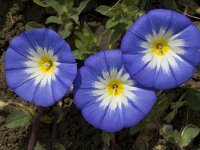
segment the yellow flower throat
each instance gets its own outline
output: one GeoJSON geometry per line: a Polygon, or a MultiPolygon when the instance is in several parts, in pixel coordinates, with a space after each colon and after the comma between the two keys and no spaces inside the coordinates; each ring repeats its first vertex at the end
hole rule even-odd
{"type": "Polygon", "coordinates": [[[152,45],[152,49],[153,53],[154,53],[159,56],[163,56],[169,49],[169,46],[167,41],[165,40],[158,40],[154,41],[152,45]]]}
{"type": "Polygon", "coordinates": [[[41,72],[46,73],[51,73],[52,72],[54,68],[54,64],[53,59],[48,56],[45,56],[41,58],[38,62],[41,72]]]}
{"type": "Polygon", "coordinates": [[[114,96],[121,96],[122,92],[123,92],[124,86],[122,82],[116,79],[114,79],[108,83],[107,86],[107,90],[109,94],[109,95],[114,96]]]}

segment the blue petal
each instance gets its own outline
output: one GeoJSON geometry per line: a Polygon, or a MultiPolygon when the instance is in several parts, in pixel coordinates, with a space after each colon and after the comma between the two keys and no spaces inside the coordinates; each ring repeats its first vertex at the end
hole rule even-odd
{"type": "Polygon", "coordinates": [[[130,127],[136,124],[143,118],[147,115],[145,114],[139,110],[133,105],[130,103],[130,102],[129,100],[129,104],[125,106],[126,105],[122,105],[122,110],[124,123],[124,127],[130,127]]]}
{"type": "Polygon", "coordinates": [[[86,107],[85,106],[83,110],[82,108],[82,114],[85,119],[91,124],[95,127],[98,128],[99,128],[100,125],[105,114],[107,110],[107,108],[103,108],[99,107],[100,103],[101,102],[95,102],[97,103],[93,103],[93,104],[86,107]]]}
{"type": "Polygon", "coordinates": [[[80,68],[77,74],[76,78],[74,82],[74,87],[80,88],[84,88],[93,89],[93,84],[95,81],[99,81],[98,80],[95,73],[94,73],[90,70],[88,69],[90,68],[84,66],[80,68]]]}
{"type": "Polygon", "coordinates": [[[99,126],[99,128],[105,131],[112,132],[116,132],[120,130],[124,127],[124,123],[122,113],[119,109],[118,106],[115,110],[111,111],[109,109],[105,110],[105,113],[102,118],[101,122],[99,126]]]}
{"type": "MultiPolygon", "coordinates": [[[[148,67],[148,65],[144,67],[141,71],[136,73],[136,74],[132,76],[137,82],[145,86],[146,87],[154,89],[154,87],[156,79],[156,75],[157,73],[156,68],[151,69],[151,68],[148,67]]],[[[127,70],[130,72],[132,71],[128,69],[132,69],[128,67],[130,66],[127,66],[127,70]]],[[[137,67],[136,65],[135,67],[137,67]]]]}
{"type": "MultiPolygon", "coordinates": [[[[134,35],[140,39],[146,40],[147,33],[148,34],[152,35],[152,29],[150,19],[149,21],[148,16],[149,15],[145,14],[143,15],[138,19],[137,20],[130,28],[128,31],[129,32],[130,32],[134,35]]],[[[136,41],[131,41],[134,42],[136,41]]],[[[126,38],[126,35],[125,36],[126,38]]]]}
{"type": "Polygon", "coordinates": [[[56,50],[55,48],[54,56],[55,54],[58,58],[58,62],[63,63],[73,63],[71,64],[76,63],[74,56],[71,51],[71,49],[69,45],[65,42],[65,43],[60,45],[62,46],[58,49],[56,50]]]}
{"type": "Polygon", "coordinates": [[[6,52],[5,61],[5,69],[21,69],[26,68],[25,62],[29,60],[30,59],[28,59],[24,56],[18,53],[13,49],[9,47],[6,52]]]}
{"type": "Polygon", "coordinates": [[[19,96],[24,100],[31,102],[32,102],[34,96],[37,88],[37,85],[34,85],[34,79],[30,79],[32,80],[28,80],[15,89],[14,88],[15,93],[19,96]]]}
{"type": "Polygon", "coordinates": [[[74,102],[77,107],[81,109],[83,109],[87,107],[92,104],[96,103],[97,98],[98,98],[97,96],[93,96],[92,94],[92,90],[90,89],[84,89],[74,88],[73,95],[74,93],[74,102]]]}
{"type": "Polygon", "coordinates": [[[34,49],[38,46],[44,48],[45,44],[44,44],[46,36],[48,29],[44,29],[40,28],[42,29],[34,29],[27,31],[23,33],[24,35],[27,39],[29,43],[34,49]]]}
{"type": "Polygon", "coordinates": [[[175,76],[172,70],[172,68],[167,75],[166,73],[165,73],[163,69],[164,68],[160,68],[160,69],[156,77],[155,88],[158,89],[168,89],[173,88],[177,86],[178,86],[175,76]]]}
{"type": "Polygon", "coordinates": [[[142,60],[142,59],[144,55],[142,54],[137,54],[133,55],[129,54],[124,54],[123,57],[124,63],[126,68],[131,76],[135,76],[133,75],[139,72],[145,68],[147,64],[145,64],[142,60]]]}
{"type": "Polygon", "coordinates": [[[189,18],[182,14],[178,13],[174,11],[172,11],[171,22],[169,28],[170,29],[172,29],[173,30],[175,34],[180,32],[192,24],[191,20],[189,18]]]}
{"type": "Polygon", "coordinates": [[[148,26],[151,26],[152,29],[150,30],[153,30],[157,32],[158,33],[161,27],[167,31],[167,29],[168,29],[172,19],[172,11],[170,10],[160,9],[156,9],[151,11],[147,14],[147,20],[148,18],[150,23],[152,23],[148,26]]]}
{"type": "Polygon", "coordinates": [[[185,83],[187,81],[194,75],[195,71],[196,68],[192,66],[192,65],[187,62],[183,60],[181,61],[178,59],[176,59],[177,65],[178,63],[178,68],[174,68],[172,67],[173,72],[178,85],[185,83]]]}
{"type": "Polygon", "coordinates": [[[53,49],[54,51],[55,52],[61,50],[63,45],[66,43],[64,39],[57,33],[54,31],[50,29],[46,29],[45,39],[44,42],[44,46],[47,50],[49,49],[53,49]]]}
{"type": "Polygon", "coordinates": [[[107,65],[104,51],[100,51],[102,52],[99,52],[94,55],[93,55],[86,59],[84,65],[86,66],[94,72],[99,76],[102,76],[102,72],[104,71],[108,71],[109,67],[108,69],[108,65],[107,65]]]}
{"type": "Polygon", "coordinates": [[[47,83],[45,86],[41,86],[40,83],[41,85],[41,81],[36,88],[37,88],[34,96],[32,102],[36,104],[37,105],[45,107],[51,106],[52,105],[56,102],[52,93],[52,85],[47,83]]]}
{"type": "Polygon", "coordinates": [[[163,9],[156,9],[151,11],[147,14],[148,16],[148,18],[151,23],[151,28],[157,32],[158,33],[161,27],[165,29],[166,29],[166,31],[172,30],[175,34],[178,33],[186,28],[192,24],[191,20],[187,17],[181,14],[174,11],[163,9]]]}
{"type": "Polygon", "coordinates": [[[138,108],[138,111],[139,109],[141,113],[142,111],[146,116],[152,108],[156,101],[156,95],[154,91],[147,90],[140,88],[139,88],[136,90],[132,92],[138,97],[133,101],[130,101],[130,103],[131,103],[138,108]]]}
{"type": "Polygon", "coordinates": [[[142,42],[144,42],[144,40],[140,38],[139,38],[132,33],[128,31],[127,33],[126,31],[126,33],[122,40],[121,47],[122,52],[128,54],[136,54],[140,53],[140,52],[145,49],[141,47],[140,44],[142,42]]]}
{"type": "Polygon", "coordinates": [[[200,61],[200,50],[199,52],[200,46],[200,34],[199,30],[196,26],[192,25],[189,26],[189,27],[181,31],[180,35],[176,38],[178,39],[182,39],[186,43],[185,46],[181,47],[187,52],[184,54],[179,55],[185,60],[194,66],[195,66],[199,65],[200,61]]]}
{"type": "Polygon", "coordinates": [[[57,72],[56,76],[63,84],[65,84],[65,85],[69,90],[69,88],[74,80],[77,73],[77,65],[75,64],[70,64],[62,63],[64,64],[59,64],[61,65],[57,66],[58,70],[58,74],[57,72]]]}
{"type": "Polygon", "coordinates": [[[22,84],[28,80],[30,79],[27,79],[31,76],[30,75],[26,73],[25,72],[23,69],[8,69],[10,70],[5,70],[6,74],[6,80],[8,85],[13,89],[20,86],[22,84]]]}
{"type": "Polygon", "coordinates": [[[29,51],[30,49],[34,49],[36,48],[32,46],[30,42],[27,38],[24,32],[20,34],[20,35],[13,38],[9,46],[11,48],[17,52],[18,53],[22,55],[23,56],[27,57],[28,54],[29,56],[29,51]]]}
{"type": "Polygon", "coordinates": [[[120,70],[123,64],[122,57],[122,55],[121,50],[106,50],[105,52],[104,50],[106,61],[108,65],[109,70],[110,70],[114,68],[118,68],[116,69],[120,70]]]}
{"type": "Polygon", "coordinates": [[[52,90],[52,94],[54,98],[54,99],[56,102],[62,98],[66,93],[69,89],[69,86],[67,86],[61,81],[57,78],[56,79],[51,81],[52,90]]]}

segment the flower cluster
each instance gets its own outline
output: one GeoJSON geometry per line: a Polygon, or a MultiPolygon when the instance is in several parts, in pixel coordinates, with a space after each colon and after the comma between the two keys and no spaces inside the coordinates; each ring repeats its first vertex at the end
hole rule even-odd
{"type": "Polygon", "coordinates": [[[193,75],[200,62],[200,32],[187,17],[171,10],[157,9],[141,16],[130,28],[122,39],[121,50],[106,50],[96,53],[85,60],[84,64],[77,73],[77,67],[74,57],[68,44],[56,33],[49,29],[36,29],[25,32],[13,39],[6,52],[5,66],[6,78],[8,85],[21,97],[40,106],[48,106],[52,105],[64,96],[74,79],[74,90],[73,92],[75,105],[81,110],[84,117],[89,123],[96,127],[106,131],[113,132],[119,131],[123,128],[133,126],[146,116],[152,108],[156,100],[155,89],[168,89],[176,87],[190,79],[193,75]]]}

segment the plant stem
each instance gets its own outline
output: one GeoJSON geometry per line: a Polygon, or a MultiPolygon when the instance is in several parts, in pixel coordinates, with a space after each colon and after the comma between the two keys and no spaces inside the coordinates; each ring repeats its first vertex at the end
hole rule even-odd
{"type": "Polygon", "coordinates": [[[35,120],[32,127],[31,136],[30,135],[28,146],[28,150],[33,150],[35,143],[36,138],[39,125],[39,122],[44,110],[44,108],[43,107],[39,107],[37,113],[36,118],[35,116],[35,120]]]}
{"type": "Polygon", "coordinates": [[[56,146],[57,138],[56,139],[57,135],[57,123],[58,115],[56,114],[53,121],[52,130],[52,150],[55,150],[56,146]]]}

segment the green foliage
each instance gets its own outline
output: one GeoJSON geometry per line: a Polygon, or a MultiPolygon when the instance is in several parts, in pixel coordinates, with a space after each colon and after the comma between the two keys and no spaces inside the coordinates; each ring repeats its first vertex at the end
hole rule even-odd
{"type": "Polygon", "coordinates": [[[163,6],[168,9],[177,10],[177,5],[175,0],[163,0],[163,6]]]}
{"type": "Polygon", "coordinates": [[[44,28],[45,26],[41,24],[37,23],[33,21],[29,22],[25,25],[25,27],[26,30],[30,30],[34,28],[44,28]]]}
{"type": "Polygon", "coordinates": [[[185,97],[186,104],[193,110],[198,111],[196,110],[200,110],[200,93],[199,89],[191,89],[193,88],[189,89],[187,95],[185,97]]]}
{"type": "Polygon", "coordinates": [[[115,47],[116,47],[116,43],[119,38],[119,30],[113,31],[115,30],[106,30],[102,27],[100,27],[95,31],[97,32],[93,32],[89,26],[85,23],[84,22],[83,28],[77,28],[75,32],[75,33],[77,37],[75,40],[75,44],[77,49],[73,51],[75,58],[79,60],[82,60],[95,53],[101,50],[106,49],[111,49],[115,47]]]}
{"type": "Polygon", "coordinates": [[[82,29],[77,29],[75,32],[75,33],[78,38],[75,39],[75,44],[77,48],[78,49],[73,51],[73,52],[76,59],[82,60],[86,58],[96,52],[100,50],[100,43],[99,45],[100,40],[100,36],[96,36],[85,22],[84,25],[82,29]]]}
{"type": "Polygon", "coordinates": [[[123,32],[120,33],[122,33],[126,31],[134,22],[137,18],[137,14],[140,13],[138,6],[137,8],[137,3],[133,0],[123,0],[123,1],[119,3],[119,2],[115,4],[115,5],[111,7],[103,5],[100,6],[96,8],[96,11],[109,18],[106,23],[106,29],[117,28],[115,27],[120,26],[123,32]]]}
{"type": "Polygon", "coordinates": [[[60,144],[57,144],[56,146],[56,150],[65,150],[65,149],[64,145],[60,144]]]}
{"type": "Polygon", "coordinates": [[[188,124],[190,125],[185,126],[182,132],[181,131],[181,136],[182,138],[180,144],[181,147],[185,147],[189,145],[192,139],[194,138],[199,134],[200,130],[199,128],[192,124],[188,124]]]}
{"type": "Polygon", "coordinates": [[[166,123],[170,123],[174,118],[177,113],[178,109],[182,107],[185,103],[185,101],[182,101],[182,98],[180,99],[176,102],[170,105],[173,105],[171,106],[173,110],[167,115],[164,119],[166,123]]]}
{"type": "Polygon", "coordinates": [[[102,131],[102,139],[105,144],[109,146],[110,146],[111,138],[111,133],[102,131]]]}
{"type": "MultiPolygon", "coordinates": [[[[90,0],[82,0],[79,5],[78,7],[74,7],[74,0],[37,0],[33,0],[36,4],[42,7],[49,8],[51,8],[56,14],[52,16],[49,16],[46,20],[46,25],[51,23],[59,25],[59,27],[58,32],[64,37],[62,38],[67,38],[71,33],[74,28],[75,25],[80,25],[79,18],[80,13],[83,11],[90,0]]],[[[33,28],[36,26],[28,26],[33,28]]],[[[35,24],[37,24],[36,22],[35,24]]],[[[30,29],[29,27],[28,29],[30,29]]]]}
{"type": "Polygon", "coordinates": [[[181,140],[181,135],[179,131],[177,130],[175,130],[170,133],[171,134],[164,135],[164,137],[168,142],[173,144],[178,145],[178,144],[181,140]]]}
{"type": "Polygon", "coordinates": [[[45,150],[45,148],[38,142],[37,141],[35,148],[34,146],[34,150],[45,150]]]}
{"type": "Polygon", "coordinates": [[[33,2],[42,7],[48,7],[48,3],[47,5],[46,0],[33,0],[33,2]]]}
{"type": "Polygon", "coordinates": [[[177,145],[182,148],[188,146],[193,138],[194,138],[199,134],[200,130],[199,128],[192,124],[188,124],[190,125],[186,125],[182,131],[183,132],[179,132],[178,130],[171,131],[174,129],[172,128],[170,128],[170,132],[165,132],[166,128],[166,126],[170,126],[168,125],[164,125],[161,129],[161,133],[167,141],[176,145],[177,145]]]}
{"type": "Polygon", "coordinates": [[[24,126],[31,122],[32,116],[28,113],[21,110],[16,110],[16,111],[10,114],[7,118],[5,122],[5,126],[8,128],[15,128],[20,126],[24,126]]]}
{"type": "Polygon", "coordinates": [[[55,120],[55,116],[57,118],[56,122],[59,123],[61,122],[64,116],[64,113],[62,107],[58,106],[55,106],[54,109],[49,112],[49,114],[50,114],[52,115],[44,114],[40,119],[40,121],[44,123],[49,124],[53,123],[55,120]]]}

